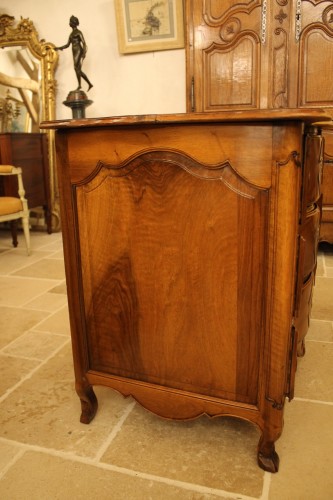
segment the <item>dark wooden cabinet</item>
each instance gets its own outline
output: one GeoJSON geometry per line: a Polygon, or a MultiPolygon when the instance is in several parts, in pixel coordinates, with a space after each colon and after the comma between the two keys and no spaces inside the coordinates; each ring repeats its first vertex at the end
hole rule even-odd
{"type": "MultiPolygon", "coordinates": [[[[11,164],[17,167],[21,167],[25,191],[25,195],[28,201],[29,210],[39,206],[43,207],[45,216],[45,220],[48,232],[52,233],[51,218],[51,208],[50,187],[48,157],[47,138],[46,134],[34,133],[2,133],[0,136],[0,164],[11,164]]],[[[17,187],[9,178],[0,185],[0,194],[8,196],[17,196],[17,187]]]]}
{"type": "Polygon", "coordinates": [[[298,349],[303,350],[304,325],[308,322],[316,258],[319,217],[320,175],[322,164],[322,137],[319,129],[310,124],[326,118],[323,112],[263,111],[106,118],[44,123],[42,127],[56,129],[57,164],[61,190],[64,250],[76,384],[82,407],[81,421],[89,424],[98,408],[93,385],[105,385],[135,399],[146,408],[163,417],[187,420],[203,414],[211,416],[230,415],[248,420],[259,426],[262,433],[258,448],[258,462],[263,469],[275,472],[279,467],[274,444],[282,432],[285,397],[292,399],[298,349]]]}

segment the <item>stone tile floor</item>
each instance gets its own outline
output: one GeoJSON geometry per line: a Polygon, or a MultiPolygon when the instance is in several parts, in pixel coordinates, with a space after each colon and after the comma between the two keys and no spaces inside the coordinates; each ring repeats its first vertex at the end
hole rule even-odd
{"type": "Polygon", "coordinates": [[[230,418],[200,419],[189,422],[172,422],[160,419],[144,410],[131,399],[127,399],[107,388],[96,388],[100,411],[89,426],[79,423],[80,406],[74,388],[61,234],[32,233],[32,255],[27,257],[22,236],[18,248],[12,249],[8,231],[0,230],[0,499],[5,500],[78,500],[170,500],[254,499],[271,500],[331,500],[333,495],[333,247],[327,245],[320,249],[311,325],[306,344],[306,356],[300,359],[296,379],[295,400],[286,404],[284,432],[276,445],[281,461],[279,474],[272,475],[261,470],[256,463],[256,448],[259,437],[259,431],[251,424],[230,418]]]}

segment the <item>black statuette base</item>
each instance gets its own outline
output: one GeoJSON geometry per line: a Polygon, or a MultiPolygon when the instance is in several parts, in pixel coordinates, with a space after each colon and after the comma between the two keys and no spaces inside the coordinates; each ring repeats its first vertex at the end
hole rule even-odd
{"type": "Polygon", "coordinates": [[[78,119],[85,118],[85,111],[86,107],[92,104],[93,100],[88,100],[87,96],[84,91],[80,90],[73,90],[75,91],[70,91],[65,102],[62,103],[72,109],[72,114],[74,119],[78,119]]]}

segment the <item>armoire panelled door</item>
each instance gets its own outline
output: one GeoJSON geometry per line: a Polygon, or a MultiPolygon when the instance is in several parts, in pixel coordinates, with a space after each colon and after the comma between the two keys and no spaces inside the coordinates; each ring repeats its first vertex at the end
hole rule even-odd
{"type": "Polygon", "coordinates": [[[333,106],[333,87],[332,80],[333,58],[333,1],[323,0],[186,0],[187,34],[187,111],[205,111],[301,107],[306,108],[322,107],[329,108],[333,106]]]}

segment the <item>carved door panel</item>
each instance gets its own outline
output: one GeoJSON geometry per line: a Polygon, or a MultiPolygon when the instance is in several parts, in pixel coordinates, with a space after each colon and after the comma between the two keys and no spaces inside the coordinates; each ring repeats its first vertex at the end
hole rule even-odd
{"type": "Polygon", "coordinates": [[[309,108],[318,107],[333,107],[333,88],[332,79],[333,57],[333,5],[331,1],[323,0],[304,0],[297,2],[299,13],[299,28],[300,34],[296,33],[299,37],[299,64],[298,87],[298,98],[296,106],[309,108]]]}
{"type": "MultiPolygon", "coordinates": [[[[112,166],[100,163],[94,174],[77,186],[76,191],[81,243],[82,278],[85,289],[85,317],[91,369],[174,388],[252,404],[257,404],[259,389],[259,364],[263,329],[263,297],[265,293],[265,245],[269,215],[268,190],[254,187],[235,172],[228,160],[212,167],[198,162],[183,153],[168,151],[151,151],[132,157],[121,165],[112,166]],[[94,213],[105,214],[93,223],[94,213]]],[[[225,151],[231,151],[225,141],[225,151]]]]}
{"type": "Polygon", "coordinates": [[[204,0],[200,1],[187,0],[188,39],[187,54],[188,110],[209,111],[256,108],[333,107],[333,89],[331,72],[333,65],[333,6],[331,1],[323,0],[227,0],[204,0]]]}
{"type": "Polygon", "coordinates": [[[200,2],[193,0],[187,0],[187,11],[188,41],[187,47],[188,110],[203,111],[215,111],[225,109],[243,109],[260,107],[260,84],[263,61],[261,38],[262,17],[263,13],[261,0],[204,0],[200,2]]]}

